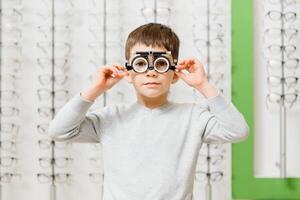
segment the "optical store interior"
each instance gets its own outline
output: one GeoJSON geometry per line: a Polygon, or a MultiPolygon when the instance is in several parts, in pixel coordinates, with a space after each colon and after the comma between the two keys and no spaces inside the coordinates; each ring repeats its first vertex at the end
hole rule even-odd
{"type": "MultiPolygon", "coordinates": [[[[59,111],[77,94],[87,88],[93,81],[93,75],[99,68],[109,64],[118,63],[125,65],[125,44],[129,33],[141,25],[153,22],[163,24],[171,28],[178,36],[180,40],[179,61],[193,56],[202,63],[210,83],[216,87],[228,101],[232,102],[244,117],[249,127],[249,134],[246,140],[238,143],[203,144],[198,154],[193,183],[193,197],[181,199],[162,198],[158,200],[300,200],[300,102],[299,97],[300,51],[296,48],[300,47],[300,0],[125,0],[0,0],[0,104],[0,200],[112,200],[128,200],[111,197],[103,199],[103,182],[105,176],[101,142],[92,143],[61,142],[52,140],[48,133],[49,125],[59,111]]],[[[135,89],[123,78],[117,84],[95,100],[89,111],[95,111],[114,104],[130,104],[136,101],[135,89]]],[[[171,85],[168,98],[175,102],[202,102],[203,95],[180,79],[176,84],[171,85]]]]}

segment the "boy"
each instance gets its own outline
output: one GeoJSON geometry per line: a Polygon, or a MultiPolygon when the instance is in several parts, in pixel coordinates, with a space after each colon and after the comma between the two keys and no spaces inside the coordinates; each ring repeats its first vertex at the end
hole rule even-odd
{"type": "Polygon", "coordinates": [[[243,117],[231,102],[226,101],[223,96],[206,78],[203,66],[195,57],[183,60],[176,65],[179,47],[179,40],[176,34],[167,26],[155,23],[149,23],[139,27],[129,34],[125,47],[127,63],[125,67],[119,64],[110,65],[99,68],[92,84],[89,88],[74,97],[59,111],[51,123],[49,132],[54,140],[74,142],[101,142],[102,146],[104,175],[103,186],[103,200],[191,200],[196,164],[200,148],[203,142],[210,143],[236,142],[245,139],[248,134],[248,127],[243,117]],[[130,105],[110,105],[98,111],[87,114],[89,107],[93,104],[94,100],[124,77],[128,82],[134,86],[137,98],[136,102],[130,105]],[[202,93],[207,99],[208,108],[192,103],[177,103],[168,101],[167,97],[170,85],[176,83],[179,78],[202,93]],[[186,69],[189,73],[182,73],[186,69]]]}

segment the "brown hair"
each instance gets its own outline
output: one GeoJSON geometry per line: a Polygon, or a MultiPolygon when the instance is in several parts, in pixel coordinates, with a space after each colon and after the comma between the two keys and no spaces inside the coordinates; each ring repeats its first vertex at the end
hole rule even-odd
{"type": "Polygon", "coordinates": [[[138,27],[129,34],[125,45],[125,56],[128,61],[130,57],[130,53],[131,49],[134,45],[139,43],[144,44],[147,46],[164,47],[166,50],[171,51],[173,59],[178,59],[179,49],[180,42],[178,37],[174,31],[169,27],[165,25],[157,23],[149,23],[138,27]]]}

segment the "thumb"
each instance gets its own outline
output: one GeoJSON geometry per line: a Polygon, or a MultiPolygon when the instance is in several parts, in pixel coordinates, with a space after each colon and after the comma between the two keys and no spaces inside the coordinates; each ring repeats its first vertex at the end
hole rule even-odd
{"type": "Polygon", "coordinates": [[[123,78],[127,75],[130,74],[126,71],[122,72],[121,72],[115,75],[113,78],[119,80],[123,78]]]}
{"type": "Polygon", "coordinates": [[[182,73],[184,72],[179,71],[175,71],[176,74],[185,81],[186,81],[186,74],[182,73]]]}
{"type": "Polygon", "coordinates": [[[126,76],[130,74],[129,73],[128,71],[124,71],[122,72],[121,72],[112,77],[113,78],[113,82],[116,83],[118,82],[126,76]]]}

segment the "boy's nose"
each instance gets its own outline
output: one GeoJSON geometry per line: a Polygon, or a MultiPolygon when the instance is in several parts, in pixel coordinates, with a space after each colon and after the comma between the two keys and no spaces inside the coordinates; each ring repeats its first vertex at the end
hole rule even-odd
{"type": "Polygon", "coordinates": [[[150,76],[154,77],[158,75],[158,74],[155,70],[154,68],[149,68],[151,69],[148,68],[147,72],[146,70],[146,75],[149,76],[150,76]]]}

